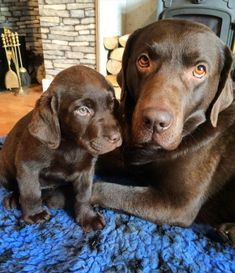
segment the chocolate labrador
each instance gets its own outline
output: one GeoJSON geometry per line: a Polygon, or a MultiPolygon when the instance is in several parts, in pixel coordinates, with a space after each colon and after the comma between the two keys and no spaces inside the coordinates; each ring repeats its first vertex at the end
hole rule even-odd
{"type": "Polygon", "coordinates": [[[174,225],[189,226],[196,220],[212,224],[224,224],[219,226],[219,230],[225,239],[231,240],[235,243],[235,143],[235,110],[234,95],[231,77],[232,58],[230,50],[222,42],[209,28],[201,24],[183,20],[175,20],[171,19],[156,22],[134,32],[128,40],[123,57],[121,76],[122,94],[121,105],[125,121],[123,153],[125,162],[130,166],[137,165],[136,171],[139,177],[142,175],[147,185],[142,187],[138,186],[133,187],[108,183],[98,183],[94,185],[92,202],[102,206],[120,210],[130,213],[157,223],[166,223],[174,225]]]}
{"type": "MultiPolygon", "coordinates": [[[[117,104],[112,87],[106,81],[102,75],[88,67],[82,66],[74,66],[59,73],[55,78],[48,89],[37,102],[35,108],[18,122],[7,137],[0,155],[0,182],[12,191],[19,192],[19,200],[25,222],[30,223],[42,222],[50,218],[49,212],[42,204],[42,189],[53,189],[63,184],[72,183],[75,194],[75,213],[76,221],[81,224],[85,231],[102,228],[105,220],[91,208],[90,203],[91,190],[95,163],[98,155],[109,152],[122,144],[119,124],[116,118],[117,104]]],[[[15,195],[6,198],[6,207],[11,208],[15,202],[15,195]]]]}

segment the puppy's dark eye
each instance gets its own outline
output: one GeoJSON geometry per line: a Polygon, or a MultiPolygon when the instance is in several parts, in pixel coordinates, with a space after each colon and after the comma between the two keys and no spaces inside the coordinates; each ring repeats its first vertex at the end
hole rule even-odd
{"type": "Polygon", "coordinates": [[[201,64],[200,64],[196,66],[193,71],[193,75],[197,78],[201,78],[200,79],[205,76],[207,71],[206,70],[206,66],[201,64]]]}
{"type": "Polygon", "coordinates": [[[80,106],[79,108],[75,110],[75,114],[82,116],[86,116],[92,114],[92,110],[86,106],[80,106]]]}
{"type": "Polygon", "coordinates": [[[149,57],[146,53],[142,53],[144,54],[141,54],[137,60],[137,63],[140,68],[148,68],[150,65],[150,61],[149,57]]]}

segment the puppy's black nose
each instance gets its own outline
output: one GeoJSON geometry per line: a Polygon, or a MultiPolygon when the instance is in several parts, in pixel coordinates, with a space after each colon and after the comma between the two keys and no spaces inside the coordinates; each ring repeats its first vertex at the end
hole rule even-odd
{"type": "Polygon", "coordinates": [[[173,119],[172,115],[168,112],[164,110],[157,110],[153,108],[149,108],[144,110],[142,116],[143,120],[143,124],[147,129],[151,130],[155,133],[161,133],[170,127],[173,120],[173,119]]]}

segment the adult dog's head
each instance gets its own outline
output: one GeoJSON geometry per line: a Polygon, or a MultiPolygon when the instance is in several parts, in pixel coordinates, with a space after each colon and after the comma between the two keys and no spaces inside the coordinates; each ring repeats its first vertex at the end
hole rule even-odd
{"type": "Polygon", "coordinates": [[[173,151],[177,149],[184,138],[193,132],[203,123],[208,122],[213,130],[217,125],[219,114],[231,104],[233,99],[232,83],[230,73],[232,62],[232,57],[230,51],[214,33],[204,25],[183,20],[161,20],[136,31],[131,35],[127,43],[123,57],[122,70],[119,76],[122,87],[122,104],[129,129],[127,133],[129,144],[139,147],[149,145],[165,151],[173,151]]]}
{"type": "Polygon", "coordinates": [[[29,132],[42,143],[47,145],[50,149],[57,149],[62,141],[68,142],[72,144],[75,143],[89,152],[94,155],[106,153],[121,145],[122,140],[119,125],[116,118],[117,104],[112,87],[107,82],[102,75],[90,68],[83,66],[73,66],[59,73],[55,78],[46,92],[39,99],[33,112],[32,120],[29,125],[29,132]]]}

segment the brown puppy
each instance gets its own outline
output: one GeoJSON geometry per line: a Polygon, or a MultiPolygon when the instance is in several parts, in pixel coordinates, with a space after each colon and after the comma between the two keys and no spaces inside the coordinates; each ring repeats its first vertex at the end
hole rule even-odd
{"type": "MultiPolygon", "coordinates": [[[[232,57],[230,51],[212,31],[204,25],[182,20],[161,20],[136,31],[131,35],[125,49],[122,65],[122,106],[126,124],[124,152],[126,162],[133,165],[138,164],[138,176],[142,175],[148,187],[131,187],[112,184],[99,183],[94,186],[93,197],[93,202],[105,207],[119,209],[155,222],[186,226],[190,225],[196,218],[208,223],[219,224],[223,222],[235,222],[235,206],[234,201],[235,187],[235,107],[231,76],[232,57]]],[[[235,241],[235,224],[227,224],[222,226],[221,231],[226,238],[235,241]]]]}
{"type": "MultiPolygon", "coordinates": [[[[28,223],[35,223],[44,221],[50,218],[50,213],[42,206],[41,189],[54,188],[72,181],[75,194],[75,215],[76,219],[86,231],[103,227],[104,223],[103,217],[94,212],[89,204],[91,193],[94,166],[98,155],[109,152],[122,144],[121,136],[118,123],[114,115],[117,106],[113,90],[101,74],[87,67],[81,66],[74,66],[63,71],[57,75],[46,92],[42,94],[33,111],[28,114],[17,123],[7,137],[0,155],[0,180],[4,186],[19,193],[19,198],[24,220],[28,223]]],[[[11,208],[13,199],[8,197],[7,206],[11,208]]]]}

